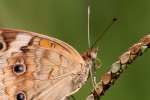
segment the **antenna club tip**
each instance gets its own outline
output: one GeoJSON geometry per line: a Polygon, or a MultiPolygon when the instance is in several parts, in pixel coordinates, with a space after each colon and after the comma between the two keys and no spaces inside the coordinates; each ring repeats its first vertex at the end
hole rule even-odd
{"type": "Polygon", "coordinates": [[[115,16],[113,19],[113,21],[117,21],[118,20],[115,16]]]}

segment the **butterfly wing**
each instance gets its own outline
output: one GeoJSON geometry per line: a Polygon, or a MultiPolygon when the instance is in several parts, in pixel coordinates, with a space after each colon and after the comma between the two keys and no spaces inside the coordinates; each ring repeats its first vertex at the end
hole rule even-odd
{"type": "Polygon", "coordinates": [[[1,85],[0,94],[0,99],[5,100],[11,99],[12,100],[17,100],[15,99],[18,98],[24,98],[24,99],[17,99],[18,100],[25,100],[25,97],[28,100],[62,100],[80,89],[86,80],[88,76],[88,72],[89,68],[87,67],[85,62],[78,52],[70,46],[67,44],[55,38],[45,36],[37,33],[24,31],[20,30],[6,29],[0,29],[0,41],[2,44],[2,48],[0,47],[1,51],[0,52],[0,87],[1,85]]]}

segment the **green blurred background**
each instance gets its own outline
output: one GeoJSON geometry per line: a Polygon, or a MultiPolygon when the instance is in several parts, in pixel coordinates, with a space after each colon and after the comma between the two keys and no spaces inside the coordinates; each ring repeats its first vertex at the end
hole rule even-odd
{"type": "MultiPolygon", "coordinates": [[[[84,52],[88,48],[87,41],[87,0],[0,0],[0,27],[14,28],[27,30],[45,34],[58,38],[70,44],[80,52],[84,52]]],[[[111,21],[113,17],[117,17],[118,21],[110,28],[105,36],[101,40],[99,44],[100,49],[98,57],[102,59],[102,68],[97,70],[97,76],[99,76],[103,73],[108,69],[110,64],[114,62],[120,54],[127,50],[127,48],[137,41],[139,40],[139,38],[150,32],[150,0],[91,0],[90,2],[91,8],[91,41],[93,42],[99,34],[101,34],[104,29],[108,26],[111,21]]],[[[106,92],[105,96],[103,96],[102,100],[150,100],[150,60],[149,62],[150,56],[150,50],[143,55],[143,56],[139,58],[131,65],[129,67],[127,71],[121,75],[121,77],[116,83],[110,90],[106,92]]],[[[91,85],[88,82],[79,92],[75,94],[76,100],[84,100],[85,98],[90,92],[91,85]]]]}

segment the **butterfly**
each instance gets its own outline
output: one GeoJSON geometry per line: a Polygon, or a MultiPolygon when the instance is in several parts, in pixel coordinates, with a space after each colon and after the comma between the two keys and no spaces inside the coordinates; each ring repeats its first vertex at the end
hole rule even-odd
{"type": "Polygon", "coordinates": [[[67,98],[79,90],[86,82],[89,75],[89,71],[92,66],[93,59],[96,59],[97,49],[91,49],[86,52],[82,55],[78,53],[75,49],[68,44],[58,39],[33,32],[26,31],[13,29],[0,29],[0,100],[67,100],[67,98]]]}

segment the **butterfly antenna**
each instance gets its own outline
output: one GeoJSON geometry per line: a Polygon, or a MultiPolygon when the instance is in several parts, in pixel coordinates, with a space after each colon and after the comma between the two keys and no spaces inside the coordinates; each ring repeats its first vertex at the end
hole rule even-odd
{"type": "Polygon", "coordinates": [[[112,22],[106,27],[102,33],[103,34],[100,34],[91,47],[91,48],[95,48],[94,47],[101,39],[110,28],[117,20],[117,18],[113,18],[112,22]]]}
{"type": "Polygon", "coordinates": [[[88,47],[91,48],[91,44],[90,35],[90,5],[88,5],[88,47]]]}

